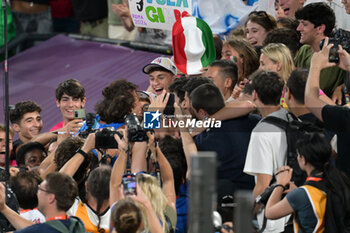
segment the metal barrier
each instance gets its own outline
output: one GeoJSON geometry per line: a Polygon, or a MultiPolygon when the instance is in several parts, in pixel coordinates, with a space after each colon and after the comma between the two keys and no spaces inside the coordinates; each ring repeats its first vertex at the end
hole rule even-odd
{"type": "MultiPolygon", "coordinates": [[[[64,34],[71,38],[79,40],[91,41],[94,42],[119,45],[137,50],[139,50],[157,53],[168,55],[172,55],[172,47],[170,46],[145,43],[130,41],[117,40],[113,39],[101,38],[83,35],[77,34],[64,34]]],[[[40,41],[44,41],[49,39],[59,34],[57,33],[43,34],[35,33],[22,33],[17,36],[12,40],[8,44],[8,50],[10,55],[13,56],[24,50],[25,44],[32,43],[40,41]]],[[[0,57],[4,56],[4,47],[0,47],[0,57]]]]}
{"type": "Polygon", "coordinates": [[[214,228],[213,225],[212,215],[216,201],[215,189],[216,185],[216,152],[198,152],[198,155],[192,157],[191,160],[190,203],[189,214],[189,222],[188,220],[189,228],[188,232],[195,233],[213,233],[214,228]]]}

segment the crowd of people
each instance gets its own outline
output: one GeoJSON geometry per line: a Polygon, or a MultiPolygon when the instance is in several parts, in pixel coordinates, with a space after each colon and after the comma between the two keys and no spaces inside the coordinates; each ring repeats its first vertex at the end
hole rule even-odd
{"type": "MultiPolygon", "coordinates": [[[[250,13],[243,27],[233,30],[225,42],[215,35],[216,59],[198,75],[188,75],[179,71],[171,58],[159,57],[139,69],[149,76],[148,90],[139,90],[136,85],[119,77],[102,90],[102,98],[95,106],[95,114],[82,111],[89,98],[85,93],[84,85],[75,79],[68,79],[58,84],[55,92],[57,105],[63,118],[47,132],[42,132],[41,110],[46,107],[29,100],[18,102],[10,110],[11,127],[9,136],[10,178],[8,185],[0,184],[0,221],[2,231],[31,232],[123,232],[181,233],[188,232],[189,190],[191,175],[191,158],[201,151],[216,151],[218,165],[216,169],[216,210],[223,220],[219,232],[230,233],[234,231],[233,213],[234,193],[239,190],[249,190],[257,201],[268,188],[273,191],[264,206],[256,206],[254,212],[256,219],[252,232],[346,232],[350,227],[350,142],[350,110],[348,106],[350,67],[350,37],[342,30],[342,40],[330,40],[336,32],[336,16],[329,4],[320,2],[304,5],[304,0],[278,0],[276,4],[276,16],[262,11],[254,11],[250,13]],[[270,122],[272,118],[288,125],[295,121],[318,129],[305,133],[292,143],[289,139],[289,131],[270,122]],[[147,113],[159,114],[161,127],[150,131],[142,128],[147,113]],[[218,125],[182,127],[176,122],[193,120],[197,122],[220,121],[218,125]],[[296,168],[289,164],[291,143],[295,144],[296,168]],[[305,176],[301,183],[295,182],[296,170],[301,170],[305,176]]],[[[129,32],[134,28],[126,1],[95,2],[45,1],[32,2],[13,0],[11,4],[14,15],[23,28],[35,25],[30,18],[35,16],[38,29],[49,22],[65,30],[94,30],[96,36],[131,36],[129,32]],[[53,21],[40,19],[50,15],[50,3],[53,21]],[[57,10],[69,5],[66,11],[57,10]]],[[[0,124],[0,177],[5,177],[5,125],[0,124]]],[[[350,2],[343,0],[344,14],[350,14],[350,2]]],[[[137,30],[140,37],[150,29],[137,30]]]]}

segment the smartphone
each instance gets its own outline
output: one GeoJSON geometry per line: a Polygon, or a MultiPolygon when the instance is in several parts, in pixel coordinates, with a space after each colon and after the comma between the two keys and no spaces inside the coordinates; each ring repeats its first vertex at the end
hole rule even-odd
{"type": "Polygon", "coordinates": [[[84,119],[85,121],[86,117],[86,110],[84,109],[76,109],[78,110],[74,110],[74,118],[77,119],[84,119]]]}
{"type": "Polygon", "coordinates": [[[135,195],[136,197],[136,175],[131,173],[128,173],[123,176],[122,181],[124,193],[125,196],[131,195],[135,195]]]}
{"type": "Polygon", "coordinates": [[[175,99],[175,95],[172,93],[167,93],[167,95],[170,95],[167,103],[165,108],[163,112],[165,116],[166,115],[174,115],[175,110],[174,105],[175,99]]]}
{"type": "MultiPolygon", "coordinates": [[[[338,45],[339,44],[336,38],[330,38],[328,42],[328,44],[332,44],[334,45],[330,48],[329,55],[329,62],[335,63],[339,63],[338,45]]],[[[322,50],[324,43],[325,39],[322,39],[320,43],[320,49],[322,50]]]]}
{"type": "Polygon", "coordinates": [[[333,43],[333,45],[330,49],[329,54],[329,62],[335,63],[339,63],[338,45],[337,43],[333,43]]]}

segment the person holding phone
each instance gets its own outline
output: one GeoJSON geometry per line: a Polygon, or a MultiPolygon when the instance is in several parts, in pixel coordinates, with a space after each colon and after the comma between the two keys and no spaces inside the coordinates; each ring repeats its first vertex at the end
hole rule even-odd
{"type": "MultiPolygon", "coordinates": [[[[86,101],[85,92],[84,88],[78,80],[74,79],[69,79],[60,83],[56,89],[55,94],[56,92],[56,106],[60,109],[63,119],[63,120],[51,128],[49,132],[54,131],[64,127],[67,123],[76,119],[74,110],[76,110],[84,108],[86,101]]],[[[76,126],[82,127],[78,125],[79,121],[77,121],[76,126]]]]}
{"type": "MultiPolygon", "coordinates": [[[[295,12],[295,16],[299,21],[299,25],[297,29],[301,34],[300,41],[303,45],[300,49],[294,60],[296,67],[309,69],[311,65],[311,59],[313,54],[320,51],[320,43],[325,37],[330,36],[335,25],[336,18],[333,10],[325,3],[318,2],[309,4],[295,12]]],[[[337,104],[341,104],[342,98],[342,91],[344,84],[345,71],[337,67],[328,67],[322,71],[320,78],[320,89],[337,104]]]]}
{"type": "Polygon", "coordinates": [[[327,104],[318,98],[319,94],[318,92],[320,76],[321,76],[321,71],[327,68],[336,66],[341,69],[348,72],[350,71],[350,55],[339,45],[338,47],[339,63],[333,63],[329,62],[329,52],[333,45],[334,44],[328,44],[328,39],[326,37],[323,49],[312,56],[310,70],[305,91],[305,105],[319,120],[323,121],[326,129],[336,133],[337,137],[337,144],[338,154],[336,163],[338,168],[344,172],[350,177],[350,168],[348,165],[350,162],[350,158],[348,155],[350,151],[350,144],[347,142],[350,137],[350,110],[348,107],[340,106],[333,106],[327,104]]]}

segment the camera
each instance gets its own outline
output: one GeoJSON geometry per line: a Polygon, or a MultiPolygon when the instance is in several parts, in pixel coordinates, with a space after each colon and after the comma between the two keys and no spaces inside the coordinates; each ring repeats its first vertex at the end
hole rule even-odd
{"type": "MultiPolygon", "coordinates": [[[[333,44],[332,48],[330,49],[329,58],[329,62],[333,62],[337,63],[339,62],[338,45],[341,45],[343,49],[350,53],[350,32],[347,31],[342,29],[335,30],[334,37],[330,38],[328,44],[333,44]]],[[[324,40],[323,39],[320,43],[320,48],[322,49],[324,44],[324,40]]]]}
{"type": "Polygon", "coordinates": [[[221,232],[222,229],[226,230],[227,232],[231,232],[229,231],[234,229],[233,228],[226,224],[224,224],[220,226],[216,226],[214,229],[214,232],[221,232]]]}
{"type": "Polygon", "coordinates": [[[94,131],[93,126],[95,122],[96,114],[92,113],[88,113],[86,116],[86,124],[87,128],[86,130],[79,133],[79,137],[83,138],[87,138],[89,134],[95,132],[95,129],[94,131]]]}
{"type": "MultiPolygon", "coordinates": [[[[272,193],[276,186],[276,184],[272,185],[271,185],[265,189],[263,193],[262,193],[258,196],[256,197],[255,202],[257,204],[261,204],[266,205],[272,193]]],[[[287,189],[289,189],[289,184],[288,184],[284,187],[287,189]]]]}
{"type": "Polygon", "coordinates": [[[122,179],[123,189],[123,191],[125,196],[130,195],[135,195],[137,194],[136,189],[136,183],[137,183],[136,179],[136,175],[132,173],[127,173],[125,174],[124,175],[122,179]]]}
{"type": "Polygon", "coordinates": [[[147,131],[143,129],[138,118],[136,114],[132,113],[133,114],[127,114],[124,119],[124,121],[128,128],[128,141],[131,142],[140,142],[147,141],[148,139],[146,132],[147,131]]]}
{"type": "Polygon", "coordinates": [[[261,204],[266,205],[268,200],[272,193],[275,187],[276,186],[272,185],[268,187],[264,190],[264,192],[260,194],[260,195],[256,197],[255,201],[257,204],[261,204]]]}
{"type": "MultiPolygon", "coordinates": [[[[212,216],[213,220],[214,232],[216,232],[220,233],[222,229],[224,229],[228,232],[231,232],[229,231],[234,229],[233,228],[226,224],[221,223],[223,222],[223,220],[221,214],[216,211],[213,211],[213,215],[212,216]]],[[[233,220],[228,220],[231,221],[233,220]]]]}
{"type": "Polygon", "coordinates": [[[95,137],[95,147],[98,148],[103,149],[114,148],[118,148],[118,144],[114,137],[115,133],[116,134],[121,138],[124,136],[121,133],[114,130],[114,127],[107,127],[105,128],[104,128],[100,131],[96,132],[95,137]]]}

